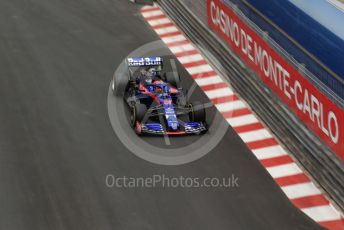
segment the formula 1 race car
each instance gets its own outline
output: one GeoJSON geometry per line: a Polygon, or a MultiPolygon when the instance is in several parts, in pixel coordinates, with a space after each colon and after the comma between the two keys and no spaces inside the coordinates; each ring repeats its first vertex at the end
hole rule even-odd
{"type": "Polygon", "coordinates": [[[162,75],[163,65],[163,59],[160,57],[149,57],[147,58],[128,58],[126,61],[126,70],[124,74],[115,74],[112,83],[112,88],[114,95],[123,97],[130,109],[130,121],[132,126],[138,135],[142,134],[163,135],[203,134],[207,131],[205,119],[206,115],[204,105],[198,102],[190,103],[187,102],[185,94],[180,86],[180,78],[177,72],[166,72],[162,75]]]}

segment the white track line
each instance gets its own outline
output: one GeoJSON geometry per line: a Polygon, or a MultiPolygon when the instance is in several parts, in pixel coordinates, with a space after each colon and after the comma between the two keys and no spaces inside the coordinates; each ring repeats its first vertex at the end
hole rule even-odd
{"type": "Polygon", "coordinates": [[[290,164],[285,164],[277,166],[269,167],[266,168],[269,173],[274,179],[287,176],[290,176],[298,174],[303,173],[301,169],[298,167],[296,163],[288,163],[290,164]]]}
{"type": "Polygon", "coordinates": [[[250,142],[261,140],[274,137],[269,133],[269,131],[268,130],[263,128],[263,129],[256,130],[247,132],[239,133],[239,135],[243,141],[247,143],[250,142]]]}
{"type": "Polygon", "coordinates": [[[236,101],[232,101],[224,103],[215,104],[215,105],[220,112],[224,112],[233,111],[235,110],[247,108],[245,104],[240,100],[234,100],[236,101]]]}
{"type": "Polygon", "coordinates": [[[329,205],[325,205],[323,206],[318,206],[306,208],[301,209],[302,211],[314,220],[318,222],[329,221],[337,220],[341,218],[340,214],[331,206],[329,205]]]}
{"type": "Polygon", "coordinates": [[[201,56],[203,55],[197,54],[193,54],[195,55],[191,55],[180,57],[177,59],[179,60],[181,64],[186,64],[198,61],[204,60],[205,59],[201,56]]]}
{"type": "Polygon", "coordinates": [[[209,77],[202,78],[196,79],[195,78],[196,83],[200,86],[205,86],[214,84],[218,83],[222,83],[224,81],[217,75],[209,77]]]}
{"type": "Polygon", "coordinates": [[[315,186],[312,182],[305,182],[307,183],[303,183],[285,186],[281,187],[282,189],[289,199],[293,199],[310,196],[317,195],[321,194],[321,191],[317,188],[315,186]]]}
{"type": "Polygon", "coordinates": [[[190,44],[186,44],[179,46],[177,46],[169,47],[172,52],[172,53],[176,54],[177,53],[188,51],[195,50],[195,49],[191,43],[190,44]]]}
{"type": "Polygon", "coordinates": [[[167,18],[162,18],[164,19],[150,20],[147,22],[153,27],[159,25],[168,24],[166,23],[171,23],[171,20],[167,18]]]}
{"type": "Polygon", "coordinates": [[[216,89],[212,90],[204,91],[206,95],[207,95],[209,99],[221,98],[221,97],[234,95],[234,93],[230,88],[226,87],[227,88],[216,89]]]}
{"type": "Polygon", "coordinates": [[[253,123],[257,123],[260,121],[252,114],[247,114],[249,115],[239,116],[241,117],[228,118],[226,119],[227,121],[233,128],[246,125],[253,124],[253,123]]]}
{"type": "Polygon", "coordinates": [[[173,32],[177,32],[178,30],[175,26],[171,26],[169,27],[157,29],[155,30],[158,35],[162,35],[167,34],[173,32]]]}
{"type": "Polygon", "coordinates": [[[199,74],[206,72],[213,71],[213,69],[209,64],[206,64],[197,66],[194,67],[186,68],[190,75],[199,74]]]}
{"type": "Polygon", "coordinates": [[[148,18],[156,16],[163,15],[164,13],[159,9],[157,9],[157,10],[145,12],[142,13],[143,17],[148,18]]]}
{"type": "Polygon", "coordinates": [[[285,155],[287,155],[286,151],[279,145],[275,145],[275,146],[268,147],[252,150],[252,151],[257,158],[257,159],[262,160],[277,157],[285,155]]]}
{"type": "Polygon", "coordinates": [[[164,43],[168,44],[169,43],[183,41],[188,40],[184,37],[186,36],[180,35],[174,35],[176,36],[172,36],[163,38],[161,39],[165,42],[164,43]]]}

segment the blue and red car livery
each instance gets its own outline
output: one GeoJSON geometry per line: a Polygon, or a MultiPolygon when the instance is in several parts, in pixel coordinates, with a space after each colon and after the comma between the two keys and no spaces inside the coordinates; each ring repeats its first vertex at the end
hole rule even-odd
{"type": "Polygon", "coordinates": [[[123,96],[130,109],[130,122],[137,134],[166,135],[201,134],[207,132],[206,117],[205,107],[200,102],[187,103],[183,90],[180,86],[180,79],[178,73],[168,72],[163,73],[163,61],[161,57],[149,57],[147,58],[127,58],[128,73],[127,76],[114,76],[112,87],[115,95],[123,96]],[[122,95],[116,92],[121,91],[120,87],[124,89],[122,95]],[[127,79],[126,81],[115,79],[121,77],[127,79]]]}

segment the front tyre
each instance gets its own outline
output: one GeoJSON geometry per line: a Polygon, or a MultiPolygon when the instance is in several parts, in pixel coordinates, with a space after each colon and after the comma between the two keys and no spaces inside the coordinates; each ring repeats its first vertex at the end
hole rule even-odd
{"type": "Polygon", "coordinates": [[[206,120],[206,113],[205,109],[204,104],[201,103],[196,101],[197,102],[191,103],[188,105],[190,109],[189,116],[190,121],[193,122],[205,122],[206,120]]]}
{"type": "Polygon", "coordinates": [[[138,123],[141,124],[147,112],[147,108],[146,105],[138,103],[137,103],[132,106],[131,107],[130,120],[132,127],[136,127],[138,123]]]}

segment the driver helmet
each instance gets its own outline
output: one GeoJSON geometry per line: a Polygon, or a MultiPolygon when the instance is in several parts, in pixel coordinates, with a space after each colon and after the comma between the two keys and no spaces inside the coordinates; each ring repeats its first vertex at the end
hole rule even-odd
{"type": "Polygon", "coordinates": [[[152,77],[152,78],[155,77],[156,73],[156,69],[154,68],[150,68],[147,72],[147,76],[152,77]]]}
{"type": "Polygon", "coordinates": [[[152,84],[152,82],[153,80],[151,76],[146,76],[145,79],[145,83],[148,85],[152,84]]]}

